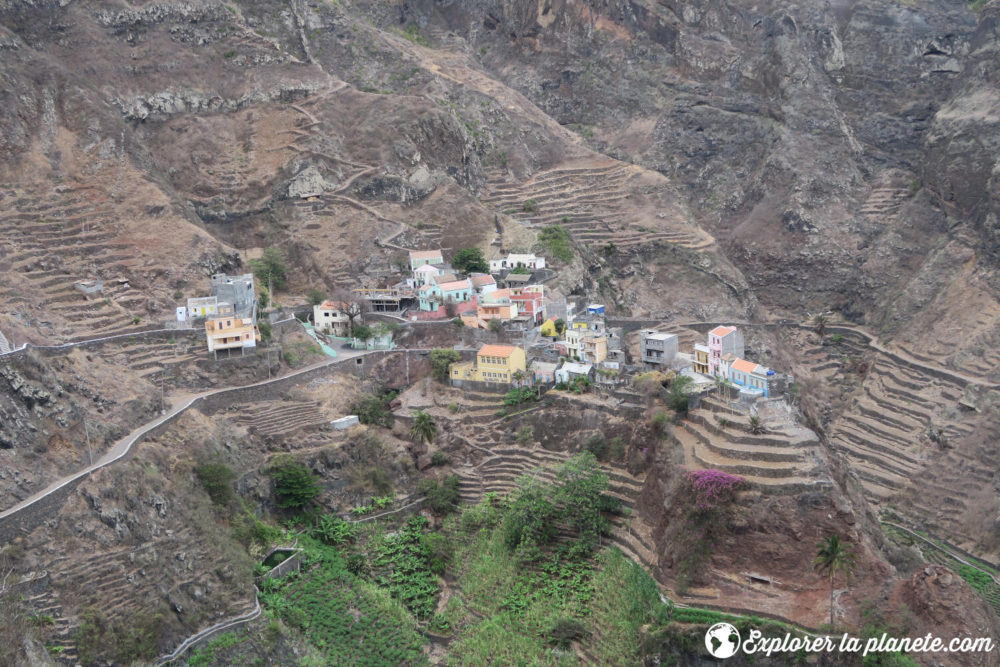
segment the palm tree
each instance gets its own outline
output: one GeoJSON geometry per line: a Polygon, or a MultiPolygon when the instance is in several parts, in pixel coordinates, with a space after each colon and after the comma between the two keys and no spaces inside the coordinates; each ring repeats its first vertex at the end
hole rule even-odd
{"type": "Polygon", "coordinates": [[[823,314],[818,314],[813,317],[814,330],[821,339],[825,336],[827,323],[828,323],[827,317],[823,314]]]}
{"type": "Polygon", "coordinates": [[[515,370],[511,375],[511,379],[516,386],[521,386],[525,378],[525,374],[520,370],[515,370]]]}
{"type": "Polygon", "coordinates": [[[437,426],[432,417],[423,411],[418,411],[415,416],[414,422],[409,433],[413,439],[419,442],[432,443],[437,433],[437,426]]]}
{"type": "Polygon", "coordinates": [[[843,572],[848,576],[855,570],[855,554],[849,546],[840,541],[839,535],[834,534],[817,543],[817,554],[814,560],[814,566],[817,571],[830,575],[830,624],[833,628],[834,620],[833,598],[835,574],[839,571],[843,572]]]}

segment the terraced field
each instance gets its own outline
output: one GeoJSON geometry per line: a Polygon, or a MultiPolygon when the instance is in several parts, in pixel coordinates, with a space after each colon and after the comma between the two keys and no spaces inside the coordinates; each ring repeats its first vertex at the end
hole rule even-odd
{"type": "Polygon", "coordinates": [[[319,403],[311,401],[268,401],[257,403],[239,405],[236,413],[235,422],[252,428],[259,436],[270,437],[285,435],[307,427],[327,424],[330,420],[323,415],[319,408],[319,403]]]}
{"type": "Polygon", "coordinates": [[[108,357],[113,362],[126,368],[142,377],[153,378],[172,366],[193,362],[205,356],[203,341],[199,338],[181,333],[175,338],[154,338],[147,336],[138,336],[134,338],[124,338],[113,343],[107,343],[100,353],[108,357]]]}
{"type": "MultiPolygon", "coordinates": [[[[966,495],[957,487],[948,488],[929,483],[925,467],[933,461],[935,469],[959,470],[952,466],[941,466],[945,445],[957,442],[972,432],[973,428],[958,410],[957,402],[963,389],[957,382],[938,377],[880,355],[869,372],[861,389],[845,412],[834,424],[830,438],[835,448],[842,452],[856,472],[870,498],[876,501],[888,499],[920,476],[922,491],[939,491],[950,500],[936,507],[925,507],[928,516],[944,515],[955,519],[961,513],[966,495]],[[931,432],[940,432],[937,443],[931,440],[931,432]]],[[[959,456],[958,452],[950,451],[948,455],[959,456]]]]}
{"type": "Polygon", "coordinates": [[[577,241],[595,247],[602,247],[610,243],[623,248],[656,242],[678,244],[686,248],[703,249],[714,245],[714,239],[703,231],[689,224],[678,215],[659,211],[647,201],[643,186],[639,183],[641,170],[633,166],[612,160],[582,162],[577,165],[559,167],[538,173],[523,183],[510,182],[500,171],[489,174],[481,201],[499,211],[507,213],[530,228],[538,228],[558,224],[566,228],[577,241]]]}
{"type": "Polygon", "coordinates": [[[749,419],[747,415],[732,411],[726,404],[714,397],[705,397],[698,409],[691,411],[672,433],[684,448],[686,465],[699,468],[712,468],[742,476],[749,482],[772,493],[796,493],[827,487],[830,483],[825,475],[817,436],[807,429],[791,424],[764,419],[766,433],[758,436],[748,432],[749,419]]]}
{"type": "Polygon", "coordinates": [[[40,326],[66,338],[90,337],[122,329],[131,325],[133,316],[145,302],[145,296],[118,283],[105,282],[105,293],[89,300],[72,286],[78,280],[96,277],[108,279],[129,275],[129,262],[134,259],[134,247],[129,243],[117,240],[119,231],[111,200],[98,188],[75,186],[60,186],[52,189],[32,188],[6,188],[0,191],[0,227],[4,232],[0,239],[0,260],[8,277],[0,285],[0,293],[9,304],[23,303],[36,307],[44,319],[40,326]]]}

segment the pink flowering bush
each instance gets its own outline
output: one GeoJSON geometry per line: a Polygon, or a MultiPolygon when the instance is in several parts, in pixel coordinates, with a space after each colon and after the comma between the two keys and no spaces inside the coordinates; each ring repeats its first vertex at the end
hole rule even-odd
{"type": "Polygon", "coordinates": [[[701,469],[688,471],[684,475],[684,481],[694,495],[692,499],[696,508],[703,511],[710,511],[722,504],[730,502],[734,497],[735,491],[745,485],[745,478],[714,469],[701,469]]]}

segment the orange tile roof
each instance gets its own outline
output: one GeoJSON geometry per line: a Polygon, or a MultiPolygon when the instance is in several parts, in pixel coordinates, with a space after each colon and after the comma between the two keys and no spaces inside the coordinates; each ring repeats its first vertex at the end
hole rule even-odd
{"type": "Polygon", "coordinates": [[[344,310],[348,309],[348,304],[344,303],[346,302],[326,300],[321,304],[320,308],[327,310],[344,310]]]}
{"type": "Polygon", "coordinates": [[[467,279],[455,281],[450,282],[438,283],[439,288],[444,291],[452,291],[457,289],[468,288],[470,287],[469,283],[467,279]]]}
{"type": "Polygon", "coordinates": [[[441,250],[411,250],[409,254],[411,259],[432,259],[438,257],[442,257],[442,253],[441,250]]]}
{"type": "Polygon", "coordinates": [[[715,335],[721,337],[725,336],[737,330],[733,327],[719,326],[709,332],[711,335],[715,335]]]}
{"type": "Polygon", "coordinates": [[[758,365],[758,364],[742,359],[738,359],[732,363],[731,366],[735,370],[750,374],[754,372],[758,365]]]}
{"type": "Polygon", "coordinates": [[[485,344],[478,352],[479,356],[509,357],[515,349],[515,346],[494,344],[485,344]]]}

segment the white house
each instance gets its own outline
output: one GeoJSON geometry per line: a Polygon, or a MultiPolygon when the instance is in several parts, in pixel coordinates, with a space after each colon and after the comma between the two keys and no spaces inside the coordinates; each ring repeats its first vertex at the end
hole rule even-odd
{"type": "Polygon", "coordinates": [[[317,331],[341,337],[347,337],[351,318],[347,315],[348,304],[328,300],[314,307],[314,324],[317,331]]]}
{"type": "Polygon", "coordinates": [[[591,379],[593,375],[593,366],[590,364],[584,364],[572,362],[564,362],[560,368],[555,371],[556,383],[567,383],[576,377],[582,376],[591,379]]]}
{"type": "Polygon", "coordinates": [[[538,257],[533,254],[510,254],[505,258],[501,258],[490,261],[490,272],[493,273],[505,270],[519,268],[526,268],[532,271],[545,268],[545,257],[538,257]]]}

